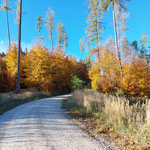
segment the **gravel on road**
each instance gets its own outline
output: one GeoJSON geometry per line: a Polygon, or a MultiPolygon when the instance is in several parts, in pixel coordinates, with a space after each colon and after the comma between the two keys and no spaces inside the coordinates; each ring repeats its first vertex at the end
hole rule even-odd
{"type": "Polygon", "coordinates": [[[80,129],[75,125],[73,123],[71,117],[69,117],[66,111],[61,108],[61,103],[64,98],[71,95],[65,95],[63,96],[59,96],[51,98],[44,99],[38,100],[24,104],[13,109],[0,116],[0,150],[110,150],[107,146],[91,137],[80,129]]]}

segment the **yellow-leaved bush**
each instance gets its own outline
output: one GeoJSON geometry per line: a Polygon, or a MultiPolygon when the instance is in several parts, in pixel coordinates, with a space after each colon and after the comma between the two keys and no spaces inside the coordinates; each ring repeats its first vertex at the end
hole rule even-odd
{"type": "Polygon", "coordinates": [[[150,96],[150,70],[145,61],[141,59],[134,59],[133,61],[124,65],[124,75],[122,79],[122,87],[124,91],[125,91],[127,95],[136,95],[142,97],[145,95],[146,96],[150,96]]]}
{"type": "Polygon", "coordinates": [[[100,59],[93,63],[91,68],[89,72],[89,77],[91,80],[91,85],[93,89],[102,91],[103,92],[111,92],[115,90],[115,87],[119,85],[118,80],[119,78],[120,80],[120,72],[119,63],[115,54],[113,51],[109,51],[106,49],[102,49],[100,50],[101,54],[100,59]]]}
{"type": "Polygon", "coordinates": [[[135,56],[136,55],[135,53],[133,57],[130,53],[127,60],[126,58],[125,61],[122,61],[122,71],[120,68],[120,64],[118,60],[117,56],[114,50],[112,49],[107,49],[104,47],[100,50],[101,54],[100,59],[96,59],[96,60],[92,65],[89,72],[89,77],[91,80],[91,85],[94,90],[97,90],[108,93],[116,93],[118,89],[124,94],[128,96],[136,96],[141,97],[146,96],[150,97],[150,69],[147,64],[145,60],[135,56]],[[121,74],[121,70],[122,72],[122,77],[121,74]]]}
{"type": "MultiPolygon", "coordinates": [[[[9,82],[7,86],[9,86],[10,90],[14,90],[16,87],[17,70],[17,47],[15,43],[13,43],[13,44],[9,46],[8,51],[5,57],[4,57],[6,64],[7,73],[8,77],[8,82],[9,82]]],[[[20,70],[21,74],[20,79],[22,89],[24,86],[23,87],[24,79],[24,60],[22,52],[21,51],[20,60],[20,70]]]]}
{"type": "MultiPolygon", "coordinates": [[[[53,51],[49,51],[47,48],[40,44],[39,45],[35,44],[29,51],[23,52],[21,52],[20,64],[21,80],[21,88],[36,88],[36,89],[50,92],[54,92],[55,91],[61,93],[66,93],[71,91],[73,86],[71,81],[74,76],[78,76],[81,80],[84,80],[86,84],[88,80],[88,74],[85,63],[81,61],[81,62],[76,61],[76,59],[70,56],[67,56],[65,52],[60,48],[57,48],[53,51]]],[[[16,89],[17,66],[17,48],[16,44],[12,44],[9,48],[7,53],[5,57],[0,59],[0,92],[4,92],[14,90],[16,89]]]]}
{"type": "Polygon", "coordinates": [[[25,82],[27,87],[34,87],[40,89],[38,90],[51,91],[56,91],[62,93],[70,92],[72,88],[71,80],[73,76],[77,75],[78,76],[85,79],[84,77],[88,78],[87,73],[86,67],[82,67],[86,65],[85,64],[81,64],[71,57],[66,56],[65,52],[63,52],[63,50],[59,48],[55,49],[55,51],[48,52],[48,51],[44,46],[40,45],[36,45],[32,47],[32,49],[26,55],[25,64],[26,68],[25,71],[26,75],[25,82]]]}

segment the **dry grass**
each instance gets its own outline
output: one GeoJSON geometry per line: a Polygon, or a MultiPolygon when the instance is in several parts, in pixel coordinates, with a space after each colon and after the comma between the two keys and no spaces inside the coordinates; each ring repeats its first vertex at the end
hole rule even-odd
{"type": "MultiPolygon", "coordinates": [[[[9,101],[13,99],[21,99],[34,97],[38,97],[42,95],[43,95],[43,93],[43,92],[38,91],[35,89],[30,89],[26,90],[20,90],[22,91],[18,94],[17,94],[13,92],[4,93],[0,93],[0,105],[9,101]]],[[[45,94],[47,93],[44,93],[44,95],[45,94]]]]}
{"type": "Polygon", "coordinates": [[[102,124],[108,127],[113,131],[117,132],[118,133],[127,136],[129,135],[131,139],[135,139],[133,140],[138,144],[142,144],[144,148],[145,147],[146,147],[150,148],[150,101],[149,99],[145,99],[142,103],[139,101],[137,103],[131,104],[131,102],[127,99],[126,98],[107,95],[91,90],[85,90],[81,91],[75,91],[73,95],[73,97],[75,101],[78,105],[81,105],[87,108],[87,110],[93,112],[98,119],[100,120],[100,124],[102,124]]]}
{"type": "Polygon", "coordinates": [[[29,102],[34,100],[48,97],[53,96],[55,96],[51,93],[47,93],[38,91],[34,89],[30,89],[26,90],[20,90],[22,91],[18,94],[17,94],[13,92],[3,93],[4,94],[0,93],[0,115],[9,110],[19,105],[29,102]]]}

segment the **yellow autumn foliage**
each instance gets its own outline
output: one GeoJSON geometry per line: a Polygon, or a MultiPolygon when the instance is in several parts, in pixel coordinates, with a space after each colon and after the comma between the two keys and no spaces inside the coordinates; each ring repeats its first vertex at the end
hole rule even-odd
{"type": "Polygon", "coordinates": [[[150,96],[150,70],[146,64],[144,60],[140,59],[134,59],[133,62],[129,63],[124,65],[124,70],[125,70],[123,79],[122,80],[122,87],[124,91],[126,91],[127,94],[130,95],[144,96],[145,95],[150,96]]]}
{"type": "MultiPolygon", "coordinates": [[[[8,74],[10,90],[14,90],[16,88],[16,84],[17,70],[17,47],[15,43],[13,43],[10,47],[9,45],[8,51],[5,57],[4,57],[6,64],[7,74],[8,74]]],[[[24,80],[24,59],[21,51],[20,61],[20,65],[21,79],[20,78],[21,82],[20,80],[21,84],[21,87],[25,87],[23,86],[24,80]]]]}

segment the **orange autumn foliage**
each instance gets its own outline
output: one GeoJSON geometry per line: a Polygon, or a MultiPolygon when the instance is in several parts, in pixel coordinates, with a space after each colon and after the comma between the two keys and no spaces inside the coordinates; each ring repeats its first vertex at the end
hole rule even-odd
{"type": "Polygon", "coordinates": [[[7,86],[8,84],[8,79],[6,67],[6,64],[3,58],[0,57],[0,92],[4,92],[9,90],[9,87],[7,86]]]}
{"type": "Polygon", "coordinates": [[[139,97],[146,96],[150,96],[150,70],[146,64],[144,60],[140,59],[136,59],[132,61],[134,62],[129,63],[124,65],[124,77],[121,82],[122,84],[122,88],[126,93],[128,95],[141,96],[139,97]]]}
{"type": "Polygon", "coordinates": [[[80,63],[76,62],[76,60],[71,58],[71,57],[66,56],[62,49],[58,48],[55,51],[49,52],[48,51],[44,46],[40,45],[36,45],[32,47],[32,49],[26,54],[25,59],[25,77],[26,75],[25,82],[27,87],[33,88],[34,87],[40,89],[38,90],[51,91],[57,91],[61,93],[65,93],[71,91],[72,87],[72,85],[71,80],[73,76],[77,75],[84,79],[85,75],[87,78],[87,71],[85,65],[85,64],[80,63]]]}
{"type": "Polygon", "coordinates": [[[101,55],[99,61],[97,58],[96,61],[92,65],[89,72],[89,77],[91,80],[91,85],[93,89],[108,93],[115,93],[119,90],[124,94],[127,96],[136,96],[141,97],[146,96],[150,97],[150,69],[147,65],[145,61],[137,57],[135,53],[131,54],[126,58],[123,59],[127,61],[123,61],[122,65],[123,69],[123,77],[121,77],[120,72],[119,62],[116,56],[117,56],[113,48],[109,49],[106,48],[108,47],[104,47],[100,49],[100,51],[101,55]]]}
{"type": "MultiPolygon", "coordinates": [[[[42,45],[34,45],[29,52],[21,52],[21,88],[35,88],[39,90],[47,91],[52,92],[66,93],[71,91],[73,86],[71,81],[74,76],[78,76],[81,79],[87,82],[88,78],[86,66],[84,62],[77,62],[74,58],[66,56],[66,54],[63,50],[59,48],[55,49],[55,51],[49,52],[47,48],[42,45]]],[[[11,91],[16,89],[16,85],[17,65],[17,46],[13,43],[9,48],[7,53],[5,57],[2,59],[0,57],[0,92],[2,92],[11,91]]]]}

